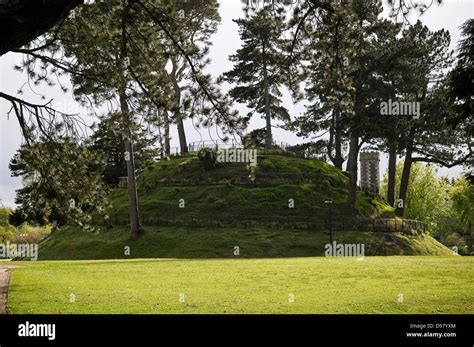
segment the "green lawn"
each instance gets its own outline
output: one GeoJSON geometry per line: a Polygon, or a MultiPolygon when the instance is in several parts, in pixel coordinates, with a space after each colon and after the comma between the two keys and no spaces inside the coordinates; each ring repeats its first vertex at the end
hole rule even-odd
{"type": "Polygon", "coordinates": [[[362,261],[351,258],[223,259],[192,259],[147,259],[96,261],[55,261],[21,262],[25,267],[14,269],[9,294],[8,311],[13,314],[86,313],[112,314],[117,313],[425,313],[474,313],[474,257],[445,257],[394,256],[390,257],[367,257],[362,261]],[[403,303],[398,303],[399,294],[403,294],[403,303]]]}

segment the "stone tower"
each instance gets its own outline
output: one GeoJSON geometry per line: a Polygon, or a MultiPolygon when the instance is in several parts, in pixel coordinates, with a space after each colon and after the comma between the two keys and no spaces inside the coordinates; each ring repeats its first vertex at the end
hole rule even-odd
{"type": "Polygon", "coordinates": [[[379,175],[379,171],[380,153],[376,151],[364,150],[360,153],[360,166],[361,174],[360,185],[362,189],[370,191],[377,194],[379,193],[379,183],[380,179],[379,175]]]}

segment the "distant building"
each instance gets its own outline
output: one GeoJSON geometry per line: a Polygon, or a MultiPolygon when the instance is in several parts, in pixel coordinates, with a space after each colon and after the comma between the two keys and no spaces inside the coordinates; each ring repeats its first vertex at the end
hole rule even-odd
{"type": "Polygon", "coordinates": [[[363,150],[360,154],[360,168],[361,174],[360,185],[362,189],[378,194],[379,192],[380,174],[379,169],[380,157],[380,153],[377,151],[363,150]]]}

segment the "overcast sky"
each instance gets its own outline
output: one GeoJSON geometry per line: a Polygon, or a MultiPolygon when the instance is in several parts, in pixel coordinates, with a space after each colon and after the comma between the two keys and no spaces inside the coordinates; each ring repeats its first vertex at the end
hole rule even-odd
{"type": "MultiPolygon", "coordinates": [[[[220,14],[222,18],[222,22],[212,40],[213,46],[210,51],[211,62],[208,71],[216,76],[231,69],[232,65],[227,57],[235,52],[241,45],[238,33],[238,27],[232,20],[243,16],[242,6],[240,0],[220,0],[220,14]]],[[[7,118],[7,113],[10,107],[5,101],[0,100],[0,198],[4,205],[14,207],[15,189],[21,188],[21,180],[10,177],[8,163],[21,143],[20,131],[14,114],[7,118]]],[[[474,15],[474,0],[444,0],[445,4],[438,6],[433,5],[425,15],[420,18],[431,30],[438,30],[444,28],[450,31],[452,40],[452,48],[455,48],[460,37],[459,26],[474,15]]],[[[26,82],[26,75],[12,70],[15,63],[21,60],[21,55],[9,53],[0,58],[0,91],[15,95],[20,86],[26,82]]],[[[69,94],[62,93],[59,88],[40,87],[34,91],[46,96],[48,100],[53,99],[56,107],[66,112],[75,113],[81,110],[69,94]]],[[[299,143],[304,140],[291,133],[278,129],[274,129],[274,139],[292,144],[299,143]]],[[[186,126],[188,142],[198,141],[202,138],[210,139],[206,129],[200,134],[196,132],[187,120],[186,126]]],[[[304,104],[294,105],[286,92],[284,101],[292,117],[304,112],[304,104]]],[[[35,102],[41,102],[41,98],[25,88],[25,94],[20,97],[35,102]]],[[[462,169],[458,167],[450,170],[441,169],[439,174],[448,174],[453,177],[459,174],[462,169]]],[[[250,129],[261,128],[266,124],[260,119],[253,119],[250,125],[250,129]]],[[[172,146],[178,146],[177,132],[173,128],[172,137],[172,146]]],[[[235,105],[243,116],[249,111],[242,105],[235,105]]],[[[385,174],[387,161],[384,156],[381,163],[381,172],[385,174]]],[[[416,20],[417,15],[412,18],[416,20]]]]}

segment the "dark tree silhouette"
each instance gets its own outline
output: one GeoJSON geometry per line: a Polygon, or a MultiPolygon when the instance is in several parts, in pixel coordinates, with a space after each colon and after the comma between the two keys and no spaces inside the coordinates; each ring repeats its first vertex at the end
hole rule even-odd
{"type": "Polygon", "coordinates": [[[83,0],[45,0],[41,1],[35,0],[4,0],[0,2],[0,56],[15,48],[19,48],[46,32],[56,24],[66,17],[73,8],[83,3],[83,0]]]}

